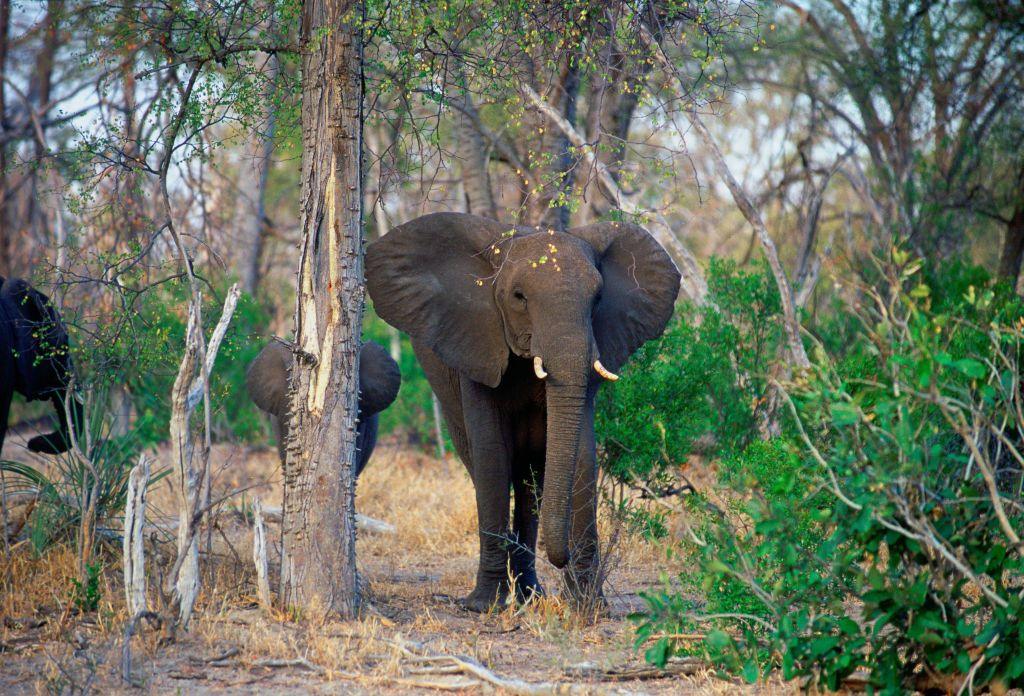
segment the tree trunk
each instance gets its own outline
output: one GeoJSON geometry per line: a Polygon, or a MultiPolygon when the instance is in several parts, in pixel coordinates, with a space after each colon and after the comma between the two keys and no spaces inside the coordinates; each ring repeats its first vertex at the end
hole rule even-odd
{"type": "Polygon", "coordinates": [[[1000,259],[999,272],[1000,277],[1009,281],[1015,286],[1019,277],[1024,256],[1024,200],[1018,206],[1013,215],[1006,225],[1006,231],[1000,259]]]}
{"type": "Polygon", "coordinates": [[[358,612],[359,601],[355,561],[354,483],[357,407],[358,353],[364,289],[362,283],[362,159],[363,95],[361,19],[365,8],[356,0],[304,0],[301,44],[312,48],[303,55],[301,244],[296,313],[296,354],[290,403],[291,409],[284,482],[283,554],[281,576],[283,604],[307,613],[351,617],[358,612]]]}
{"type": "Polygon", "coordinates": [[[458,114],[457,131],[457,156],[460,161],[463,185],[465,192],[466,212],[496,219],[498,215],[488,171],[488,150],[483,138],[474,122],[480,120],[468,89],[462,89],[463,108],[458,114]]]}
{"type": "MultiPolygon", "coordinates": [[[[58,48],[58,27],[61,9],[59,0],[47,0],[47,9],[43,24],[43,42],[36,56],[34,78],[28,86],[28,108],[33,108],[41,129],[45,129],[45,124],[50,108],[52,81],[56,52],[58,48]]],[[[45,183],[52,183],[52,177],[47,177],[41,163],[47,154],[45,142],[37,137],[35,141],[35,161],[37,165],[30,170],[30,192],[28,197],[26,218],[38,243],[49,245],[55,243],[48,235],[48,224],[45,203],[41,200],[48,194],[55,195],[55,191],[47,192],[43,190],[45,183]]],[[[57,205],[53,212],[56,217],[63,213],[57,205]]]]}
{"type": "Polygon", "coordinates": [[[1000,258],[999,275],[1016,286],[1020,274],[1022,262],[1024,258],[1024,160],[1022,162],[1017,175],[1016,187],[1017,195],[1012,215],[1006,224],[1006,231],[1000,258]]]}

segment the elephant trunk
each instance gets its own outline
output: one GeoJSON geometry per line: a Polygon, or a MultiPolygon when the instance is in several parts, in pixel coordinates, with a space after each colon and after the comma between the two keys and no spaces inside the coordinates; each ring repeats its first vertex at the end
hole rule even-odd
{"type": "Polygon", "coordinates": [[[569,539],[570,533],[574,482],[578,457],[582,419],[586,404],[587,390],[585,378],[579,385],[559,384],[557,379],[550,379],[547,388],[547,432],[546,457],[541,512],[546,550],[549,560],[558,568],[564,568],[570,559],[569,539]]]}

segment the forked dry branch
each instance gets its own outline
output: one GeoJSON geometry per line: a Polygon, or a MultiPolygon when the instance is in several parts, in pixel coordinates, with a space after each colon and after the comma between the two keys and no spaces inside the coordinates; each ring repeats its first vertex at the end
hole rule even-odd
{"type": "Polygon", "coordinates": [[[201,308],[199,302],[190,302],[185,352],[172,390],[170,432],[177,474],[176,485],[179,515],[177,557],[171,572],[167,575],[168,591],[173,596],[174,612],[178,614],[177,623],[187,628],[199,588],[199,565],[198,530],[207,508],[203,503],[203,494],[209,471],[209,379],[219,348],[240,296],[239,286],[235,283],[227,294],[221,316],[206,346],[202,332],[201,308]],[[205,435],[199,458],[195,462],[195,441],[190,426],[191,417],[200,402],[200,395],[205,405],[205,435]]]}

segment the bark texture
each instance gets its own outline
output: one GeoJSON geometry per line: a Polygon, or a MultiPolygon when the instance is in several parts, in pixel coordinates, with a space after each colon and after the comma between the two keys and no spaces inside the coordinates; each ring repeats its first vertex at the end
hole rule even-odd
{"type": "Polygon", "coordinates": [[[355,565],[354,468],[356,442],[358,355],[364,292],[362,282],[362,4],[351,0],[306,0],[303,11],[302,45],[308,48],[303,58],[302,136],[303,140],[301,214],[302,239],[296,305],[296,361],[294,365],[284,487],[283,552],[280,593],[285,605],[308,613],[327,613],[346,618],[357,614],[359,602],[355,565]]]}

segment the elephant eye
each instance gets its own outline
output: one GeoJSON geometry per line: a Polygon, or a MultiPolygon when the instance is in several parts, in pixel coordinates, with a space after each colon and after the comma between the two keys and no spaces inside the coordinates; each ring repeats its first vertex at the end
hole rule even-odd
{"type": "Polygon", "coordinates": [[[526,302],[526,298],[522,291],[518,289],[513,291],[513,296],[518,300],[522,302],[526,302]]]}

